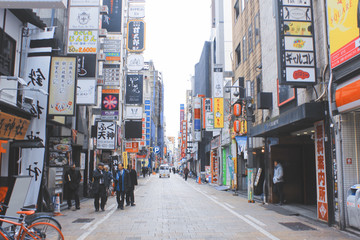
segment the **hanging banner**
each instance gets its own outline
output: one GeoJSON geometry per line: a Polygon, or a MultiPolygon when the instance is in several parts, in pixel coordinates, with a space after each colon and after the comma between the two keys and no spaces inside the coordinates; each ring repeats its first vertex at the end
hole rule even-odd
{"type": "Polygon", "coordinates": [[[9,114],[2,112],[0,112],[0,139],[8,139],[23,140],[25,137],[25,135],[30,123],[30,120],[29,120],[9,114]]]}
{"type": "Polygon", "coordinates": [[[214,107],[213,105],[214,113],[214,128],[223,128],[224,126],[224,103],[223,98],[214,98],[214,107]]]}
{"type": "Polygon", "coordinates": [[[314,47],[315,43],[313,28],[313,18],[312,1],[302,1],[298,0],[294,1],[286,0],[277,0],[278,9],[277,14],[278,52],[279,82],[283,85],[289,85],[303,87],[316,84],[316,73],[315,69],[316,65],[316,55],[314,47]]]}
{"type": "Polygon", "coordinates": [[[141,52],[145,50],[145,22],[141,20],[129,20],[127,26],[128,31],[127,34],[127,50],[130,52],[141,52]]]}
{"type": "Polygon", "coordinates": [[[108,122],[102,121],[97,123],[97,143],[96,148],[99,149],[105,149],[112,150],[116,148],[116,138],[117,140],[116,134],[117,130],[116,128],[116,124],[113,122],[108,122]]]}
{"type": "Polygon", "coordinates": [[[79,105],[96,105],[96,80],[94,79],[82,79],[77,81],[76,101],[76,104],[79,105]]]}
{"type": "Polygon", "coordinates": [[[214,66],[213,73],[213,85],[212,83],[213,95],[211,95],[215,98],[222,98],[223,96],[223,75],[223,66],[218,64],[214,66]]]}
{"type": "Polygon", "coordinates": [[[126,91],[125,98],[126,104],[142,104],[143,102],[143,75],[127,75],[126,80],[126,91]]]}
{"type": "Polygon", "coordinates": [[[50,80],[49,87],[49,105],[48,114],[55,116],[73,116],[75,113],[75,95],[76,77],[77,73],[76,68],[76,57],[53,57],[51,64],[50,80]]]}
{"type": "MultiPolygon", "coordinates": [[[[202,101],[202,125],[203,129],[206,129],[206,123],[209,121],[206,121],[207,117],[206,113],[212,113],[212,98],[203,98],[202,101]]],[[[213,128],[213,125],[212,126],[213,128]]]]}
{"type": "Polygon", "coordinates": [[[107,30],[107,32],[111,33],[116,32],[120,33],[121,31],[122,17],[122,0],[103,0],[103,6],[108,6],[108,14],[104,14],[102,17],[102,28],[107,30]]]}
{"type": "Polygon", "coordinates": [[[360,46],[359,29],[359,1],[351,0],[346,1],[332,0],[327,0],[327,20],[329,32],[330,53],[331,59],[331,68],[334,68],[342,64],[356,56],[359,55],[360,51],[359,46],[360,46]]]}
{"type": "Polygon", "coordinates": [[[187,143],[187,121],[185,120],[182,121],[182,125],[181,142],[181,157],[184,158],[186,157],[187,143]]]}
{"type": "Polygon", "coordinates": [[[71,7],[69,11],[69,29],[99,29],[99,7],[71,7]]]}
{"type": "Polygon", "coordinates": [[[326,174],[325,151],[325,138],[324,121],[320,121],[315,123],[314,128],[315,126],[315,151],[316,161],[315,159],[316,165],[316,176],[317,182],[316,180],[317,196],[317,215],[319,219],[328,222],[328,208],[327,193],[326,174]]]}
{"type": "Polygon", "coordinates": [[[184,107],[185,109],[184,104],[180,104],[180,133],[182,133],[182,123],[185,118],[184,107]]]}
{"type": "Polygon", "coordinates": [[[67,53],[70,54],[76,53],[83,54],[96,54],[97,52],[98,38],[98,31],[94,30],[69,30],[68,32],[67,53]]]}
{"type": "MultiPolygon", "coordinates": [[[[30,112],[32,113],[34,117],[31,121],[26,133],[26,138],[29,140],[42,140],[43,145],[46,146],[46,125],[48,106],[48,96],[42,93],[47,93],[49,86],[49,81],[51,57],[49,56],[52,50],[51,48],[48,48],[48,52],[43,52],[43,49],[37,49],[33,48],[32,51],[40,56],[28,56],[26,60],[25,71],[23,79],[28,82],[28,86],[42,92],[30,91],[25,91],[24,96],[33,100],[30,112]],[[43,55],[49,55],[47,56],[42,56],[43,55]]],[[[33,177],[31,181],[27,196],[25,201],[24,206],[35,205],[37,204],[42,177],[43,166],[45,157],[45,148],[39,148],[33,149],[23,148],[22,151],[21,170],[20,175],[29,175],[33,177]]],[[[55,29],[51,31],[36,33],[29,38],[32,39],[48,41],[53,38],[55,29]]]]}

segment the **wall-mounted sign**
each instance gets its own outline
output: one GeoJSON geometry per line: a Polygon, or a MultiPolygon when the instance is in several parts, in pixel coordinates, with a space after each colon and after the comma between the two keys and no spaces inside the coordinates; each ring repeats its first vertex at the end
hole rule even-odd
{"type": "Polygon", "coordinates": [[[3,139],[10,139],[23,140],[25,137],[26,132],[29,126],[30,122],[29,120],[12,115],[2,112],[0,112],[0,138],[3,139]]]}
{"type": "Polygon", "coordinates": [[[126,119],[142,119],[143,111],[142,112],[142,107],[132,106],[126,106],[126,119]]]}
{"type": "Polygon", "coordinates": [[[71,0],[70,3],[71,6],[99,6],[99,0],[71,0]]]}
{"type": "Polygon", "coordinates": [[[215,98],[222,98],[223,96],[223,83],[224,85],[223,76],[223,69],[222,65],[218,65],[214,67],[213,72],[213,85],[212,83],[213,89],[212,87],[213,95],[211,95],[215,98]]]}
{"type": "Polygon", "coordinates": [[[129,20],[127,26],[128,31],[127,34],[127,50],[130,52],[141,52],[145,50],[145,22],[141,20],[129,20]]]}
{"type": "Polygon", "coordinates": [[[69,161],[71,157],[72,145],[72,138],[70,137],[49,137],[49,165],[52,166],[65,166],[69,164],[69,161]]]}
{"type": "Polygon", "coordinates": [[[137,153],[139,150],[139,142],[125,142],[125,150],[126,152],[137,153]]]}
{"type": "Polygon", "coordinates": [[[117,140],[116,134],[117,130],[115,122],[110,122],[102,121],[97,123],[97,146],[96,144],[97,149],[107,149],[111,150],[116,148],[116,138],[117,140]]]}
{"type": "Polygon", "coordinates": [[[105,40],[104,38],[103,51],[104,52],[106,57],[105,60],[108,61],[119,61],[121,60],[120,56],[121,48],[121,40],[119,39],[112,39],[106,38],[105,40]]]}
{"type": "Polygon", "coordinates": [[[58,9],[63,9],[67,8],[67,0],[45,0],[47,1],[41,0],[34,0],[30,1],[18,0],[1,0],[0,3],[0,8],[9,8],[14,9],[19,8],[23,9],[46,8],[55,9],[60,8],[58,9]]]}
{"type": "Polygon", "coordinates": [[[316,84],[316,73],[315,69],[316,65],[316,55],[314,47],[314,42],[312,1],[294,0],[277,0],[277,5],[278,9],[277,16],[277,30],[279,42],[278,43],[278,56],[279,80],[281,85],[289,85],[303,87],[316,84]]]}
{"type": "Polygon", "coordinates": [[[102,17],[102,28],[107,30],[109,32],[121,32],[122,14],[122,0],[103,0],[103,5],[109,6],[108,7],[108,14],[104,14],[102,17]]]}
{"type": "Polygon", "coordinates": [[[78,78],[95,78],[96,68],[96,54],[69,54],[69,56],[76,56],[77,58],[77,66],[78,78]]]}
{"type": "Polygon", "coordinates": [[[102,100],[101,105],[102,115],[108,116],[111,115],[115,115],[117,116],[119,112],[118,113],[119,107],[119,89],[103,89],[102,92],[102,100]]]}
{"type": "Polygon", "coordinates": [[[69,30],[68,34],[68,38],[67,53],[72,54],[70,53],[89,54],[96,54],[97,52],[98,35],[98,31],[92,30],[94,31],[88,30],[69,30]]]}
{"type": "Polygon", "coordinates": [[[109,64],[105,63],[107,64],[103,64],[103,71],[104,85],[113,86],[119,86],[120,84],[120,76],[121,78],[120,69],[120,64],[109,64]]]}
{"type": "MultiPolygon", "coordinates": [[[[207,125],[207,120],[206,122],[207,117],[206,113],[212,113],[212,98],[203,98],[202,101],[203,101],[202,104],[202,117],[203,121],[202,123],[202,127],[205,129],[207,125]]],[[[212,126],[213,128],[213,124],[212,122],[212,126]]]]}
{"type": "Polygon", "coordinates": [[[145,6],[137,5],[132,5],[134,6],[130,6],[128,10],[129,14],[129,17],[132,18],[144,18],[145,16],[145,6]]]}
{"type": "Polygon", "coordinates": [[[144,57],[142,55],[138,54],[129,54],[127,60],[127,66],[128,70],[133,71],[139,71],[143,69],[144,65],[144,57]]]}
{"type": "Polygon", "coordinates": [[[76,78],[77,74],[76,65],[76,57],[52,57],[50,78],[49,85],[49,104],[48,115],[65,116],[71,116],[75,114],[75,104],[76,78]]]}
{"type": "Polygon", "coordinates": [[[126,94],[125,96],[126,104],[142,104],[143,100],[143,75],[127,75],[126,80],[126,94]]]}
{"type": "Polygon", "coordinates": [[[185,120],[184,119],[181,123],[182,132],[181,133],[181,157],[184,158],[186,157],[187,141],[187,121],[185,120]]]}
{"type": "Polygon", "coordinates": [[[69,11],[69,29],[99,29],[99,7],[71,7],[69,11]]]}
{"type": "Polygon", "coordinates": [[[213,108],[214,110],[214,128],[223,128],[224,126],[224,103],[223,98],[214,98],[213,108]]]}
{"type": "Polygon", "coordinates": [[[81,79],[77,81],[76,101],[77,106],[78,105],[95,105],[96,103],[96,80],[94,79],[81,79]]]}

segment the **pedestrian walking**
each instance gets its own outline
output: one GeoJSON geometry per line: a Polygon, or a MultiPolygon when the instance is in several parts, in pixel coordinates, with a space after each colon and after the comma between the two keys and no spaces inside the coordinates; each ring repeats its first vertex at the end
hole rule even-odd
{"type": "Polygon", "coordinates": [[[273,175],[274,190],[277,195],[279,199],[279,205],[281,205],[284,203],[283,188],[284,182],[283,175],[284,173],[283,168],[281,164],[278,160],[275,160],[274,163],[274,177],[273,175]]]}
{"type": "Polygon", "coordinates": [[[128,170],[130,182],[130,185],[128,190],[126,194],[126,204],[128,207],[131,203],[131,206],[135,206],[134,192],[135,186],[135,185],[139,184],[137,182],[137,174],[136,170],[131,167],[133,166],[129,164],[128,166],[128,170]]]}
{"type": "Polygon", "coordinates": [[[150,167],[149,169],[148,167],[148,175],[150,176],[152,172],[150,167]]]}
{"type": "Polygon", "coordinates": [[[79,190],[79,185],[82,177],[80,172],[76,167],[75,163],[73,163],[70,168],[66,171],[64,177],[65,183],[65,187],[67,194],[67,200],[68,208],[69,210],[72,206],[72,205],[71,201],[74,196],[75,203],[75,207],[77,210],[80,209],[79,190]]]}
{"type": "Polygon", "coordinates": [[[109,195],[110,197],[111,195],[111,191],[110,187],[112,182],[113,176],[111,172],[107,166],[105,166],[104,169],[104,173],[106,176],[104,177],[106,192],[106,196],[105,205],[106,203],[109,195]]]}
{"type": "Polygon", "coordinates": [[[186,182],[188,177],[189,171],[189,169],[186,167],[184,170],[185,180],[186,182]]]}
{"type": "Polygon", "coordinates": [[[172,168],[173,174],[175,174],[175,167],[172,168]]]}
{"type": "Polygon", "coordinates": [[[93,175],[93,185],[94,201],[95,211],[98,212],[99,210],[99,200],[100,202],[100,206],[102,211],[105,211],[106,195],[106,189],[105,184],[106,174],[104,170],[104,164],[101,162],[99,162],[97,167],[98,168],[94,170],[93,175]]]}
{"type": "Polygon", "coordinates": [[[144,179],[146,175],[146,168],[144,167],[142,167],[142,172],[144,179]]]}
{"type": "Polygon", "coordinates": [[[115,184],[116,194],[116,198],[118,205],[118,209],[124,210],[124,201],[125,195],[128,189],[129,189],[130,181],[129,174],[124,168],[122,163],[118,164],[118,169],[115,175],[115,184]]]}

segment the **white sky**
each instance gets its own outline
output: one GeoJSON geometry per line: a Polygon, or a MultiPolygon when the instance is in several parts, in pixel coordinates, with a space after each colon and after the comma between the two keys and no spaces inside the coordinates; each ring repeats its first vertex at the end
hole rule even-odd
{"type": "Polygon", "coordinates": [[[211,0],[147,0],[145,5],[146,13],[145,19],[146,25],[146,48],[144,53],[145,61],[153,60],[156,69],[163,73],[165,98],[164,102],[165,108],[166,132],[167,136],[172,136],[176,137],[180,128],[180,104],[185,102],[186,89],[190,89],[190,79],[194,74],[195,64],[199,61],[204,42],[210,40],[211,26],[211,0]]]}

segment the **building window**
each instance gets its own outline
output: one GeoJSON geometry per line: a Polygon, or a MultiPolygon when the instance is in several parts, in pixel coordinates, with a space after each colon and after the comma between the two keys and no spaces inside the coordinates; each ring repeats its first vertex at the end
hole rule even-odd
{"type": "Polygon", "coordinates": [[[0,75],[11,76],[15,75],[14,74],[15,56],[16,46],[16,41],[13,39],[2,30],[4,29],[0,29],[0,75]]]}
{"type": "Polygon", "coordinates": [[[252,26],[251,23],[248,29],[248,46],[249,56],[250,54],[253,50],[253,35],[252,30],[252,26]]]}
{"type": "Polygon", "coordinates": [[[242,2],[241,6],[242,10],[243,12],[245,8],[245,0],[241,0],[242,2]]]}
{"type": "Polygon", "coordinates": [[[256,92],[259,93],[262,91],[261,84],[261,74],[259,74],[256,78],[256,90],[257,88],[256,92]]]}
{"type": "Polygon", "coordinates": [[[234,13],[235,17],[235,23],[238,18],[240,13],[239,10],[239,0],[237,0],[234,6],[234,11],[235,15],[234,13]]]}
{"type": "Polygon", "coordinates": [[[259,14],[258,12],[255,16],[254,20],[254,24],[255,38],[255,45],[257,45],[260,41],[260,25],[259,14]]]}
{"type": "Polygon", "coordinates": [[[244,35],[242,44],[243,50],[242,48],[243,56],[243,61],[245,62],[247,59],[247,53],[246,48],[247,44],[246,39],[246,35],[245,37],[244,35]]]}
{"type": "Polygon", "coordinates": [[[236,67],[238,67],[241,63],[241,48],[240,43],[239,43],[235,50],[236,63],[236,67]]]}

